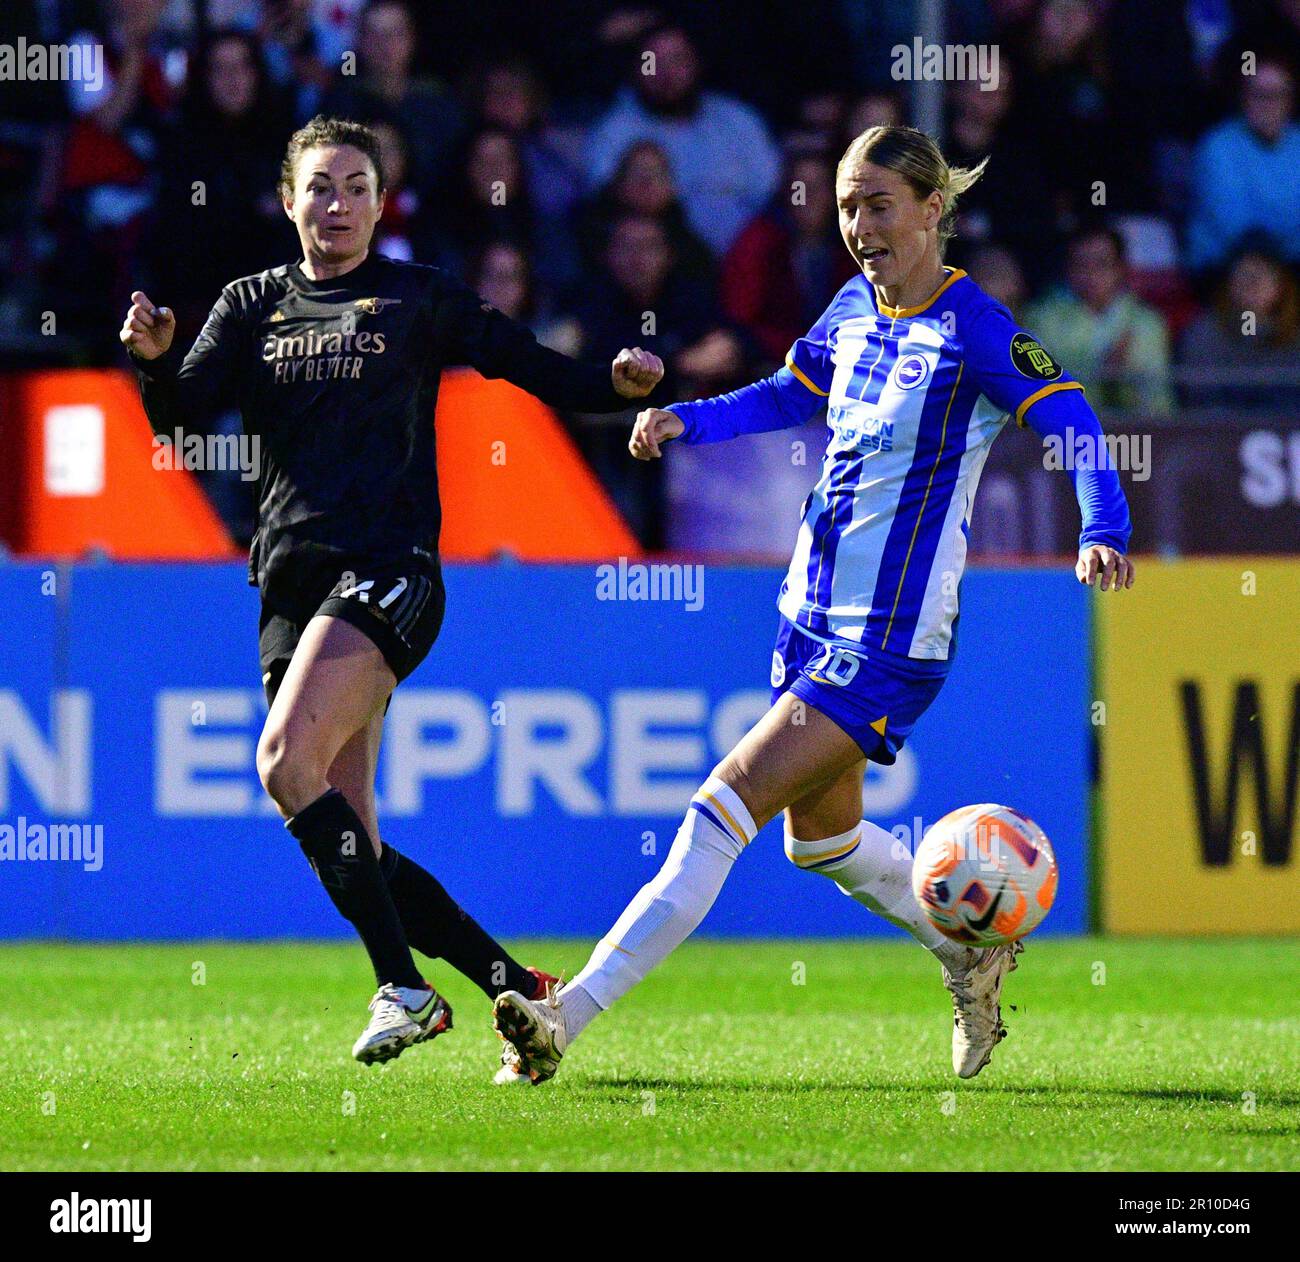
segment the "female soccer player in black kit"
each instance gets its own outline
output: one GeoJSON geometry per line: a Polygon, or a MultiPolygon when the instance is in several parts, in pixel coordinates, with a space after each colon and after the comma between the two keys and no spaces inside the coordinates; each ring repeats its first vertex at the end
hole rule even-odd
{"type": "Polygon", "coordinates": [[[663,373],[661,361],[639,348],[621,351],[610,367],[574,361],[540,346],[532,335],[438,268],[390,261],[368,249],[385,197],[378,139],[360,123],[318,117],[292,136],[283,162],[280,194],[301,241],[302,260],[227,284],[189,354],[178,366],[170,353],[175,315],[137,290],[120,333],[138,372],[145,410],[156,433],[165,433],[233,403],[241,409],[245,432],[260,439],[259,522],[248,569],[261,594],[259,650],[270,711],[256,751],[259,776],[339,912],[354,925],[370,956],[379,988],[353,1055],[364,1063],[386,1060],[451,1027],[451,1008],[421,976],[409,947],[446,959],[493,997],[506,988],[535,994],[552,978],[519,965],[420,866],[379,840],[373,781],[389,694],[427,655],[443,621],[444,595],[437,550],[440,521],[433,416],[442,367],[468,363],[490,378],[505,378],[555,407],[611,413],[648,394],[663,373]]]}

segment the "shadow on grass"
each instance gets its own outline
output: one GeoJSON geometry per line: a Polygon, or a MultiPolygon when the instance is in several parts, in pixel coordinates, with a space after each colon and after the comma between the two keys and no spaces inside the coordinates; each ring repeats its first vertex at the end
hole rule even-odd
{"type": "MultiPolygon", "coordinates": [[[[1097,1106],[1115,1099],[1163,1102],[1241,1105],[1242,1097],[1240,1091],[1189,1087],[1132,1087],[1078,1084],[1064,1085],[1040,1084],[1005,1085],[988,1081],[963,1083],[954,1077],[922,1083],[804,1080],[789,1082],[773,1079],[754,1081],[700,1077],[619,1077],[607,1075],[586,1077],[573,1081],[573,1087],[602,1090],[667,1091],[686,1093],[755,1094],[778,1095],[839,1094],[866,1095],[889,1094],[928,1096],[964,1086],[983,1095],[1016,1097],[1082,1104],[1094,1101],[1097,1106]]],[[[1300,1107],[1300,1093],[1259,1093],[1258,1102],[1263,1107],[1300,1107]]],[[[1264,1128],[1249,1127],[1251,1133],[1267,1133],[1264,1128]]],[[[1294,1133],[1285,1127],[1275,1133],[1294,1133]]]]}

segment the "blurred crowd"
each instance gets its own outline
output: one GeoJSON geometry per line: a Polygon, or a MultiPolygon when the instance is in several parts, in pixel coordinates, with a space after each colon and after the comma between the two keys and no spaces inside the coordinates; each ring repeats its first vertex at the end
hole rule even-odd
{"type": "MultiPolygon", "coordinates": [[[[376,247],[386,255],[446,266],[556,349],[601,358],[634,343],[656,350],[668,366],[662,400],[714,394],[772,370],[854,269],[835,225],[834,166],[848,140],[868,125],[913,121],[911,84],[894,79],[892,49],[917,34],[912,5],[896,0],[736,0],[640,6],[565,0],[542,4],[389,0],[4,0],[0,41],[103,44],[104,83],[0,83],[0,344],[27,349],[46,311],[57,315],[60,362],[120,363],[115,334],[132,287],[176,309],[187,345],[225,282],[294,257],[297,243],[274,190],[288,133],[319,110],[374,123],[383,138],[389,193],[376,247]]],[[[997,45],[997,84],[946,83],[945,152],[953,164],[991,163],[963,204],[948,258],[1009,307],[1088,387],[1094,406],[1158,416],[1197,407],[1300,413],[1300,129],[1295,120],[1295,79],[1300,60],[1300,0],[949,0],[946,42],[997,45]]],[[[659,468],[635,466],[624,457],[625,427],[574,423],[575,437],[648,545],[682,544],[659,468]]]]}

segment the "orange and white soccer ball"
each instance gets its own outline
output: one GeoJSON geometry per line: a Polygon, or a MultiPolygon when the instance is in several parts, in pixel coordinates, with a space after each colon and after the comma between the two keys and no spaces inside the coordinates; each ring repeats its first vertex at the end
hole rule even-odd
{"type": "Polygon", "coordinates": [[[1058,882],[1058,868],[1051,845],[1042,830],[1026,816],[1006,806],[988,803],[960,808],[943,817],[926,832],[914,856],[912,877],[913,893],[930,923],[950,939],[972,947],[994,946],[1019,939],[1039,925],[1052,906],[1058,882]]]}

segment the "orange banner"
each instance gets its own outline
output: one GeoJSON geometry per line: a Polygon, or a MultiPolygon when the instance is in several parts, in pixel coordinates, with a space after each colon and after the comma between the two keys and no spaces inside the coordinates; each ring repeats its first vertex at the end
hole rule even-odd
{"type": "Polygon", "coordinates": [[[642,554],[639,544],[553,412],[534,397],[503,381],[489,381],[470,370],[446,372],[440,390],[437,412],[439,482],[443,510],[442,551],[447,559],[480,560],[505,552],[529,560],[595,560],[642,554]]]}
{"type": "Polygon", "coordinates": [[[78,556],[96,548],[115,558],[145,559],[230,557],[236,550],[225,527],[190,472],[184,468],[160,468],[157,448],[132,375],[118,370],[54,370],[16,375],[3,382],[4,444],[12,459],[5,476],[4,498],[10,501],[2,526],[13,551],[38,556],[78,556]]]}

